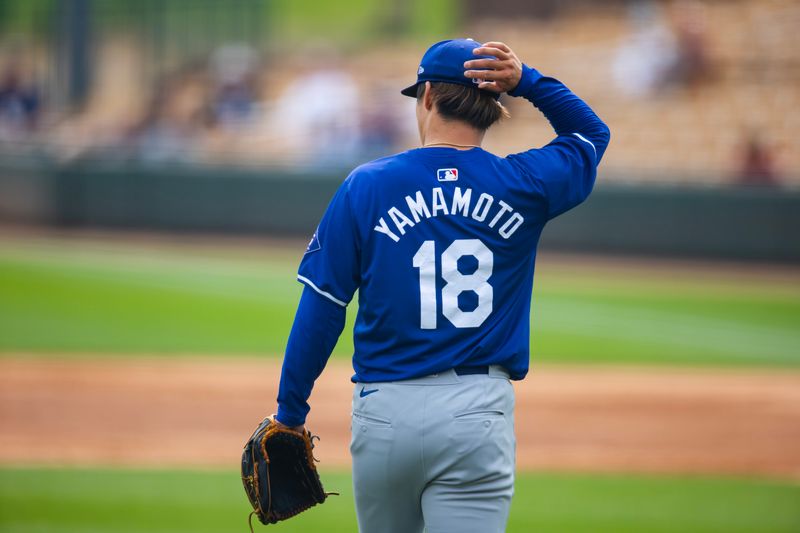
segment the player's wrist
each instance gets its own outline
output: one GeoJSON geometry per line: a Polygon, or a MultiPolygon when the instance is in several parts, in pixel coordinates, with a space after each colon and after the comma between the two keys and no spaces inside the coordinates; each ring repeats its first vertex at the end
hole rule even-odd
{"type": "Polygon", "coordinates": [[[514,97],[525,97],[529,95],[536,82],[543,77],[539,71],[523,63],[522,66],[522,74],[519,82],[515,88],[507,92],[507,94],[514,97]]]}
{"type": "Polygon", "coordinates": [[[279,424],[286,427],[291,428],[301,427],[304,426],[305,420],[302,418],[297,416],[293,416],[289,413],[288,413],[279,406],[277,413],[273,415],[273,419],[279,424]]]}

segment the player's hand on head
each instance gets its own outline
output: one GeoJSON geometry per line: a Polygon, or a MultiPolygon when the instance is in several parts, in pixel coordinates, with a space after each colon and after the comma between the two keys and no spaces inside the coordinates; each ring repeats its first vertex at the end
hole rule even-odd
{"type": "Polygon", "coordinates": [[[477,56],[492,56],[493,58],[483,58],[471,60],[464,63],[466,78],[483,80],[478,84],[478,88],[498,93],[508,92],[517,87],[522,75],[522,63],[511,49],[504,42],[489,41],[472,51],[477,56]]]}

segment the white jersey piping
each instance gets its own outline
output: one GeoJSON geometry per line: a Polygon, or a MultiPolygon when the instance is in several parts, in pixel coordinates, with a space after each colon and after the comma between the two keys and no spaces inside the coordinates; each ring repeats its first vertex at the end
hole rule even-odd
{"type": "Polygon", "coordinates": [[[593,150],[594,150],[595,156],[597,156],[596,149],[593,143],[580,134],[578,133],[573,133],[576,137],[592,146],[593,150]]]}
{"type": "Polygon", "coordinates": [[[323,290],[318,287],[310,280],[304,276],[298,275],[297,280],[305,284],[321,295],[327,298],[333,302],[343,307],[347,307],[347,303],[340,300],[335,297],[329,293],[323,290]]]}

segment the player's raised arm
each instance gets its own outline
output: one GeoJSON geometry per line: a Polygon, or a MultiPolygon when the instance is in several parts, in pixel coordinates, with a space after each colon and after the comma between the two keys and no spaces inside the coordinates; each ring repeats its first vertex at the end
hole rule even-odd
{"type": "Polygon", "coordinates": [[[585,200],[591,191],[596,177],[596,169],[602,158],[610,139],[610,130],[587,104],[558,80],[544,76],[535,69],[521,63],[512,50],[505,43],[489,42],[474,50],[475,55],[490,55],[496,59],[476,59],[465,63],[466,77],[485,80],[478,86],[485,89],[525,98],[535,105],[550,122],[558,137],[545,147],[507,157],[522,173],[531,177],[546,196],[549,218],[555,217],[585,200]]]}

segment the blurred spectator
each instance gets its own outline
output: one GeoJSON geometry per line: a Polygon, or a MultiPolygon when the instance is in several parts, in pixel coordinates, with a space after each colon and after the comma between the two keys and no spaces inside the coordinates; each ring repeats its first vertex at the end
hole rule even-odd
{"type": "Polygon", "coordinates": [[[338,61],[327,51],[314,53],[309,69],[290,82],[277,101],[274,121],[286,141],[290,142],[289,151],[303,154],[303,163],[312,166],[343,163],[349,164],[356,159],[361,146],[360,127],[360,91],[350,74],[338,65],[338,61]]]}
{"type": "Polygon", "coordinates": [[[678,46],[676,60],[669,77],[672,82],[690,87],[694,87],[710,78],[710,62],[708,51],[706,32],[706,13],[705,6],[699,2],[689,1],[683,1],[675,5],[674,14],[675,26],[678,46]]]}
{"type": "Polygon", "coordinates": [[[751,132],[747,137],[743,147],[740,151],[740,161],[737,176],[738,182],[745,185],[768,186],[774,186],[779,185],[779,179],[776,171],[774,153],[761,136],[756,133],[751,132]]]}
{"type": "Polygon", "coordinates": [[[629,9],[629,20],[632,30],[620,46],[612,66],[614,80],[620,91],[628,96],[641,97],[655,93],[664,88],[679,58],[679,49],[677,39],[664,19],[663,13],[660,7],[652,1],[632,3],[629,9]]]}
{"type": "Polygon", "coordinates": [[[224,128],[235,128],[252,121],[257,102],[257,85],[256,80],[257,54],[250,46],[242,44],[228,44],[217,49],[213,54],[211,60],[211,70],[214,80],[214,92],[211,107],[215,123],[224,128]]]}
{"type": "Polygon", "coordinates": [[[40,112],[40,100],[39,91],[35,84],[31,82],[26,83],[23,79],[22,70],[18,64],[12,61],[5,66],[0,74],[0,138],[16,137],[28,133],[36,128],[40,112]]]}
{"type": "Polygon", "coordinates": [[[184,72],[173,76],[161,85],[155,92],[142,119],[132,128],[127,138],[128,145],[133,149],[132,155],[141,161],[152,163],[188,161],[194,158],[194,150],[197,146],[198,140],[207,122],[207,107],[202,86],[198,88],[198,82],[192,72],[184,72]]]}
{"type": "Polygon", "coordinates": [[[374,158],[384,156],[395,151],[400,143],[404,133],[402,130],[403,118],[398,112],[398,106],[399,94],[394,84],[388,83],[378,85],[369,89],[362,104],[361,131],[363,157],[370,157],[374,158]]]}
{"type": "Polygon", "coordinates": [[[672,27],[660,6],[649,0],[630,4],[629,19],[633,29],[619,48],[612,68],[615,81],[621,91],[630,96],[646,96],[658,93],[672,86],[693,87],[709,78],[709,60],[706,36],[706,13],[703,4],[687,1],[674,4],[672,27]]]}

